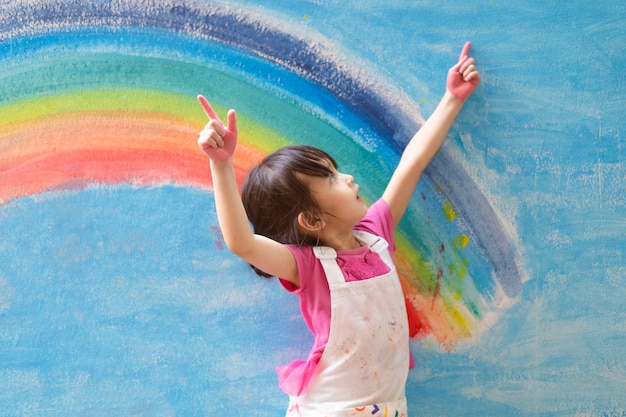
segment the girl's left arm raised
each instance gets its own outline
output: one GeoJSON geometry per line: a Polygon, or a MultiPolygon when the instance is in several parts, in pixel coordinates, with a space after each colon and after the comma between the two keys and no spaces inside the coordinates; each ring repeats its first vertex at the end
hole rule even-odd
{"type": "Polygon", "coordinates": [[[474,59],[468,56],[470,44],[468,41],[462,51],[458,62],[449,70],[445,93],[435,110],[410,141],[403,152],[401,159],[390,180],[382,196],[390,208],[395,226],[399,223],[402,218],[421,175],[440,147],[455,119],[469,95],[474,91],[480,80],[480,76],[474,65],[474,59]]]}

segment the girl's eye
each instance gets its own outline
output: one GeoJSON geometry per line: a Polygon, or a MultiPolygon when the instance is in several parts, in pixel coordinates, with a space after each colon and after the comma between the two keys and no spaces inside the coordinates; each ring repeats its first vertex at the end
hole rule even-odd
{"type": "Polygon", "coordinates": [[[337,179],[337,178],[334,174],[330,174],[329,179],[329,180],[331,183],[336,181],[337,179]]]}

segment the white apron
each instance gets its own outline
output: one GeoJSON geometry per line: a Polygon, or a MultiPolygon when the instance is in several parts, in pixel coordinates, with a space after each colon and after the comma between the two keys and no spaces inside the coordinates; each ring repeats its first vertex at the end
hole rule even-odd
{"type": "Polygon", "coordinates": [[[336,260],[336,251],[328,247],[315,247],[314,252],[324,268],[330,289],[331,307],[331,321],[329,339],[307,392],[300,396],[291,396],[287,417],[345,417],[349,416],[376,417],[407,417],[405,386],[409,368],[409,330],[405,302],[398,276],[388,250],[388,244],[383,238],[361,231],[354,231],[355,237],[375,251],[390,268],[390,273],[361,281],[346,282],[336,260]]]}

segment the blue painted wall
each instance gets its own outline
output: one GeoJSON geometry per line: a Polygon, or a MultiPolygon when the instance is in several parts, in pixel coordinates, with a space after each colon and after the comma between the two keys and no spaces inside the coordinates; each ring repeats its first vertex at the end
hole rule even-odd
{"type": "MultiPolygon", "coordinates": [[[[472,333],[449,346],[432,336],[415,338],[412,348],[418,366],[411,371],[407,388],[411,416],[622,416],[626,414],[626,261],[626,168],[624,150],[626,90],[626,6],[621,1],[533,2],[481,1],[243,1],[217,2],[157,0],[153,2],[1,2],[0,103],[9,115],[0,125],[0,154],[25,154],[53,140],[50,131],[32,146],[15,106],[67,92],[77,93],[116,87],[164,90],[192,98],[207,88],[225,106],[232,105],[221,87],[198,81],[179,68],[207,68],[241,76],[268,97],[322,119],[339,130],[363,129],[354,137],[344,131],[345,143],[357,142],[359,149],[379,149],[382,168],[392,166],[399,144],[431,113],[444,90],[445,74],[464,42],[470,39],[483,81],[460,115],[432,169],[422,193],[437,196],[437,184],[448,187],[448,198],[455,195],[453,172],[462,174],[480,198],[456,201],[460,224],[433,226],[438,237],[466,231],[477,243],[467,269],[486,306],[472,333]],[[159,67],[159,80],[141,73],[123,72],[126,64],[98,67],[92,57],[106,54],[171,62],[159,67]],[[499,271],[489,240],[501,242],[506,235],[514,267],[499,271]],[[326,59],[329,70],[356,84],[334,82],[302,65],[313,57],[326,59]],[[76,53],[92,60],[65,70],[52,70],[55,59],[76,53]],[[497,283],[519,277],[519,289],[499,296],[497,283]],[[300,43],[300,49],[287,49],[278,40],[300,43]],[[26,70],[33,82],[15,83],[26,70]],[[227,20],[238,31],[219,30],[227,20]]],[[[130,180],[112,183],[70,184],[29,193],[24,181],[9,190],[11,157],[0,176],[0,416],[280,416],[287,400],[277,387],[274,366],[306,353],[311,340],[299,318],[295,299],[281,291],[275,282],[262,280],[223,248],[215,222],[211,190],[171,180],[140,187],[130,180]]],[[[255,110],[242,92],[235,103],[273,129],[283,124],[286,142],[311,139],[299,123],[255,110]]],[[[373,196],[380,189],[378,163],[342,157],[344,164],[358,169],[373,196]]],[[[413,217],[403,224],[403,233],[410,236],[424,216],[445,224],[437,202],[421,211],[417,197],[413,217]]],[[[409,253],[428,250],[428,244],[408,238],[409,253]]],[[[194,133],[196,119],[185,128],[194,133]]]]}

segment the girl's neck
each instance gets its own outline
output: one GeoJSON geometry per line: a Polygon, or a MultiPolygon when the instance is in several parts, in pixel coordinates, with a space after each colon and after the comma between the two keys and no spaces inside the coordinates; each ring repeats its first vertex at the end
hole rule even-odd
{"type": "Polygon", "coordinates": [[[324,246],[329,246],[336,250],[345,250],[356,249],[362,246],[361,242],[357,239],[351,231],[349,233],[341,235],[326,236],[321,240],[324,242],[324,246]]]}

